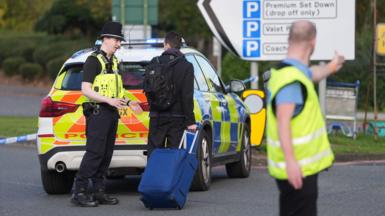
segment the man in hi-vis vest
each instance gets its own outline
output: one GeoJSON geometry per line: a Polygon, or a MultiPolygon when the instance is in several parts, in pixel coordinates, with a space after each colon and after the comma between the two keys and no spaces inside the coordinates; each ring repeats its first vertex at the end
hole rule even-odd
{"type": "Polygon", "coordinates": [[[83,103],[83,110],[86,120],[86,135],[87,139],[86,146],[86,152],[82,160],[74,182],[75,183],[73,195],[71,201],[74,205],[85,207],[95,207],[101,204],[114,205],[118,203],[118,199],[108,196],[105,192],[104,179],[111,160],[115,143],[115,139],[118,123],[119,116],[118,109],[128,105],[136,113],[140,113],[141,109],[137,102],[131,101],[124,99],[124,90],[121,76],[118,72],[118,61],[114,54],[121,47],[121,41],[124,40],[122,33],[122,25],[117,22],[107,22],[103,27],[101,35],[102,43],[100,49],[91,54],[87,59],[83,67],[83,80],[81,88],[84,95],[88,98],[88,102],[83,103]],[[87,191],[89,180],[92,180],[93,191],[87,191]]]}
{"type": "Polygon", "coordinates": [[[318,186],[317,182],[318,174],[332,165],[334,158],[328,139],[324,119],[322,114],[313,82],[319,81],[338,71],[342,66],[345,58],[336,52],[334,57],[328,64],[310,67],[308,65],[316,44],[316,28],[314,24],[308,21],[296,21],[291,26],[288,40],[289,44],[287,58],[280,63],[277,67],[271,70],[271,75],[268,85],[269,96],[267,112],[267,137],[268,159],[268,169],[271,176],[275,178],[280,192],[279,202],[280,210],[280,215],[311,216],[317,215],[317,206],[318,186]]]}

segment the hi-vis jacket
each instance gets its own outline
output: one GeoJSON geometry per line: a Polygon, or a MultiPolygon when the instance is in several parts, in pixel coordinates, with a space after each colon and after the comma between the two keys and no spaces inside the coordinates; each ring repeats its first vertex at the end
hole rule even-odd
{"type": "Polygon", "coordinates": [[[271,95],[268,103],[267,120],[267,137],[268,159],[268,168],[270,175],[277,179],[287,179],[286,164],[284,154],[279,139],[277,120],[274,106],[276,94],[285,86],[294,82],[299,82],[305,87],[306,91],[304,95],[304,106],[301,112],[296,116],[291,119],[292,144],[296,160],[299,162],[304,177],[315,174],[331,166],[333,162],[334,158],[328,139],[323,116],[320,109],[317,95],[312,82],[304,73],[294,67],[285,67],[279,70],[272,70],[271,77],[268,84],[268,88],[271,95]]]}
{"type": "Polygon", "coordinates": [[[121,75],[118,72],[118,67],[119,63],[116,57],[114,55],[112,58],[112,69],[114,73],[107,73],[107,66],[108,62],[106,58],[100,53],[93,53],[92,55],[96,57],[100,63],[102,68],[100,74],[96,76],[92,86],[92,89],[100,94],[100,95],[111,98],[123,98],[125,92],[123,87],[121,75]]]}

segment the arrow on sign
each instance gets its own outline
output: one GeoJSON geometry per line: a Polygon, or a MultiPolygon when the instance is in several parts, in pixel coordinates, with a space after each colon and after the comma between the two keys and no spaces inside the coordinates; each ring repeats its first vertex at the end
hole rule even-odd
{"type": "Polygon", "coordinates": [[[236,50],[233,46],[218,19],[215,13],[210,4],[211,0],[199,0],[199,2],[197,3],[200,10],[210,28],[216,37],[222,44],[224,46],[230,51],[239,56],[241,56],[236,50]]]}

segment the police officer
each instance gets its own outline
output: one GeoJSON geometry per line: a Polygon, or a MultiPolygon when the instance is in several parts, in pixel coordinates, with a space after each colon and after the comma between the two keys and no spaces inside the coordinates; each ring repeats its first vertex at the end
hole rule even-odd
{"type": "Polygon", "coordinates": [[[297,21],[292,24],[289,34],[289,44],[287,58],[276,68],[272,70],[270,79],[268,83],[269,98],[267,112],[267,131],[268,165],[269,172],[275,179],[280,192],[279,207],[281,216],[317,216],[318,178],[318,173],[326,169],[332,165],[334,158],[328,139],[323,116],[320,109],[317,93],[315,91],[313,81],[317,82],[337,72],[342,66],[344,62],[344,57],[336,53],[334,57],[328,64],[309,67],[310,58],[315,48],[316,42],[316,28],[314,24],[308,21],[297,21]]]}
{"type": "Polygon", "coordinates": [[[104,178],[112,157],[119,116],[118,109],[128,105],[137,113],[139,108],[138,103],[124,99],[124,90],[121,77],[118,73],[118,60],[113,54],[119,49],[124,38],[121,32],[122,28],[121,24],[117,22],[107,22],[103,27],[101,35],[102,43],[100,49],[91,54],[87,59],[83,67],[83,72],[82,93],[87,97],[89,101],[83,104],[83,108],[86,121],[86,134],[87,138],[86,147],[86,152],[83,158],[74,182],[74,191],[71,202],[77,206],[94,207],[103,204],[114,205],[118,203],[118,199],[110,197],[105,192],[104,178]],[[91,180],[93,189],[91,192],[87,191],[89,180],[91,180]]]}

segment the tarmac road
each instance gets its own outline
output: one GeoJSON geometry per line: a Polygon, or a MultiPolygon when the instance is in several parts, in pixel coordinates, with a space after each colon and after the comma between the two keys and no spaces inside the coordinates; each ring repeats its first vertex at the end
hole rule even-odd
{"type": "Polygon", "coordinates": [[[15,86],[0,84],[0,116],[38,116],[40,108],[40,104],[41,100],[49,93],[49,89],[29,87],[15,86]]]}
{"type": "MultiPolygon", "coordinates": [[[[89,216],[106,215],[110,216],[121,215],[147,215],[151,216],[164,215],[229,216],[235,215],[246,216],[271,216],[278,215],[278,194],[273,180],[269,177],[265,168],[261,167],[253,167],[251,177],[244,179],[231,179],[227,178],[223,167],[216,168],[212,171],[214,176],[212,186],[208,192],[191,192],[184,210],[146,210],[139,200],[139,195],[136,190],[139,181],[139,177],[132,177],[119,180],[110,180],[107,185],[108,191],[120,199],[120,204],[116,206],[102,206],[95,208],[81,208],[72,206],[69,201],[71,195],[47,195],[43,190],[40,179],[39,164],[35,147],[31,145],[12,144],[7,146],[0,146],[0,216],[33,215],[62,216],[66,215],[70,216],[79,215],[89,216]]],[[[381,163],[374,164],[370,163],[362,164],[349,163],[342,165],[336,165],[330,170],[320,175],[319,216],[385,216],[385,164],[381,163]]]]}

